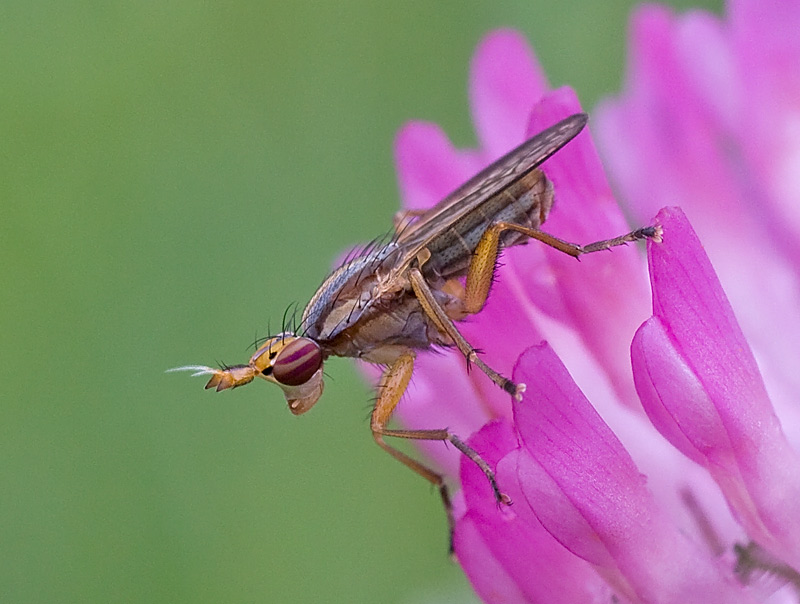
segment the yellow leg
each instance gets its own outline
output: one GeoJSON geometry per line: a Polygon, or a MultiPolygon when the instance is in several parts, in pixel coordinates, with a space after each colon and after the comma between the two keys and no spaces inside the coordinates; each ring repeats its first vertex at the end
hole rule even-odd
{"type": "Polygon", "coordinates": [[[505,391],[520,400],[525,388],[524,384],[516,384],[511,380],[503,376],[491,368],[478,356],[476,351],[458,330],[452,320],[437,301],[420,271],[415,268],[409,270],[409,278],[412,288],[424,311],[433,320],[439,331],[449,336],[468,361],[474,363],[496,384],[505,391]]]}
{"type": "Polygon", "coordinates": [[[438,440],[450,442],[470,459],[478,465],[489,481],[497,501],[509,505],[512,500],[500,492],[493,472],[487,463],[475,451],[446,429],[434,430],[407,430],[387,429],[386,426],[393,412],[406,389],[412,374],[415,355],[411,350],[405,353],[386,370],[379,385],[378,397],[371,416],[371,429],[376,443],[393,457],[413,470],[438,488],[446,511],[450,535],[450,547],[452,552],[454,521],[449,492],[443,476],[399,450],[387,444],[384,440],[383,436],[422,440],[438,440]]]}
{"type": "Polygon", "coordinates": [[[499,251],[500,234],[508,230],[517,231],[576,258],[584,254],[595,252],[647,238],[659,239],[661,232],[659,227],[645,227],[615,238],[596,242],[583,246],[564,241],[539,230],[508,222],[498,222],[489,227],[485,232],[476,249],[469,267],[466,283],[465,302],[465,309],[468,314],[475,314],[482,309],[487,299],[499,251]]]}

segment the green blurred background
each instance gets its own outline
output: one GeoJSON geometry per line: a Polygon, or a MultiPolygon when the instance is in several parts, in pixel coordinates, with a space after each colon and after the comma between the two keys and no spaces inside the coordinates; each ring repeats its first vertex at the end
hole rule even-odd
{"type": "MultiPolygon", "coordinates": [[[[0,426],[0,602],[464,602],[472,598],[467,582],[446,554],[446,528],[439,498],[424,482],[375,447],[366,422],[371,395],[348,361],[333,360],[324,400],[307,417],[291,417],[279,389],[260,384],[225,395],[206,394],[201,380],[163,372],[178,364],[246,361],[251,340],[279,323],[287,303],[307,301],[339,252],[386,230],[398,205],[391,146],[396,130],[409,118],[437,121],[461,145],[474,144],[466,98],[468,62],[481,36],[497,26],[515,26],[531,39],[554,85],[572,84],[587,107],[620,87],[629,2],[560,1],[264,2],[5,2],[0,5],[0,131],[2,135],[1,225],[3,378],[0,426]]],[[[706,1],[703,5],[719,12],[721,1],[706,1]]]]}

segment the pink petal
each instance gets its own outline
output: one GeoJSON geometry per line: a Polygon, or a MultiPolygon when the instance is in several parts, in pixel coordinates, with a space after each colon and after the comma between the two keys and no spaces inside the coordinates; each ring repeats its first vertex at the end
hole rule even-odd
{"type": "Polygon", "coordinates": [[[534,105],[547,89],[546,79],[526,39],[520,33],[510,30],[498,30],[487,36],[480,44],[473,58],[470,80],[470,95],[473,119],[481,145],[492,157],[498,157],[523,142],[529,114],[534,105]]]}
{"type": "MultiPolygon", "coordinates": [[[[481,582],[485,580],[483,567],[471,560],[470,550],[478,539],[481,546],[490,552],[493,560],[502,566],[507,576],[525,596],[525,601],[563,603],[594,601],[609,601],[611,594],[607,585],[588,564],[563,548],[543,527],[526,506],[498,507],[484,475],[472,461],[465,459],[460,467],[469,524],[467,530],[459,521],[456,533],[456,551],[464,569],[478,592],[482,593],[481,582]]],[[[486,461],[495,469],[501,489],[514,500],[523,499],[516,473],[516,454],[517,440],[510,422],[495,422],[486,426],[470,440],[470,445],[480,451],[486,461]]]]}
{"type": "Polygon", "coordinates": [[[404,126],[398,134],[395,143],[395,161],[404,209],[427,209],[433,206],[490,162],[483,155],[473,151],[464,151],[455,149],[438,125],[421,122],[410,122],[404,126]]]}
{"type": "Polygon", "coordinates": [[[738,121],[743,102],[735,59],[730,38],[726,25],[714,15],[699,11],[694,11],[681,18],[673,32],[676,58],[685,73],[688,89],[693,91],[692,100],[715,128],[725,132],[741,126],[738,121]]]}
{"type": "Polygon", "coordinates": [[[683,452],[707,467],[719,484],[747,533],[765,548],[797,568],[800,563],[800,458],[788,444],[773,410],[751,352],[710,263],[686,218],[679,209],[666,209],[657,218],[664,228],[664,243],[649,246],[654,318],[643,325],[633,342],[632,355],[637,389],[648,413],[658,428],[683,452]]]}
{"type": "Polygon", "coordinates": [[[800,5],[796,2],[747,2],[736,0],[730,3],[731,37],[740,78],[741,94],[748,101],[742,104],[737,133],[752,174],[751,178],[763,197],[757,210],[770,227],[772,237],[781,242],[780,249],[790,257],[796,269],[800,263],[800,212],[797,201],[800,197],[800,36],[800,5]]]}
{"type": "Polygon", "coordinates": [[[519,459],[518,470],[526,500],[546,529],[568,549],[596,566],[616,589],[634,599],[663,602],[746,602],[743,592],[701,546],[692,542],[670,522],[645,485],[645,480],[623,447],[587,401],[550,348],[543,345],[529,349],[521,358],[513,376],[529,385],[523,401],[514,405],[515,421],[525,452],[519,459]]]}
{"type": "Polygon", "coordinates": [[[702,40],[691,37],[705,35],[707,28],[699,27],[681,29],[667,10],[652,4],[637,9],[632,21],[631,64],[625,93],[620,101],[601,105],[596,114],[598,136],[624,196],[635,203],[633,210],[640,220],[647,219],[664,205],[680,202],[697,214],[702,214],[704,222],[716,225],[724,217],[730,230],[742,233],[748,230],[747,207],[738,212],[733,211],[742,199],[736,186],[738,180],[734,165],[729,165],[724,154],[725,133],[719,129],[720,121],[715,116],[721,112],[698,94],[694,87],[697,65],[690,68],[686,63],[692,50],[696,54],[704,48],[702,40]]]}
{"type": "Polygon", "coordinates": [[[503,564],[497,560],[483,538],[477,527],[483,522],[475,519],[471,513],[467,513],[457,521],[454,543],[460,563],[470,581],[472,586],[483,602],[490,604],[510,604],[531,602],[514,579],[510,577],[503,564]]]}
{"type": "MultiPolygon", "coordinates": [[[[618,395],[631,405],[637,404],[630,373],[628,344],[636,328],[647,314],[648,300],[645,274],[636,245],[583,256],[578,263],[571,257],[550,248],[545,251],[557,291],[540,288],[532,280],[526,291],[536,304],[544,308],[553,303],[542,299],[544,295],[557,297],[561,305],[561,312],[555,317],[579,333],[583,342],[609,377],[618,395]]],[[[542,229],[566,240],[584,244],[628,233],[630,229],[612,194],[591,137],[585,131],[558,152],[544,167],[555,186],[556,200],[550,218],[542,229]]],[[[532,134],[573,113],[582,111],[573,90],[565,88],[546,95],[533,111],[529,128],[532,134]]],[[[511,264],[519,275],[531,274],[515,258],[511,264]]]]}
{"type": "MultiPolygon", "coordinates": [[[[730,25],[700,12],[677,19],[661,7],[646,4],[637,10],[632,21],[631,63],[623,96],[600,106],[594,116],[598,137],[618,187],[639,220],[648,220],[660,207],[681,204],[700,234],[762,367],[769,391],[794,442],[800,446],[800,412],[795,393],[800,390],[800,374],[794,370],[795,342],[800,336],[800,242],[786,230],[791,221],[778,206],[799,196],[791,195],[779,203],[769,190],[775,181],[766,175],[779,167],[790,175],[779,182],[800,182],[800,111],[780,104],[768,91],[800,74],[800,64],[780,77],[773,69],[781,62],[761,62],[771,49],[800,44],[800,36],[784,35],[783,25],[772,32],[772,21],[794,22],[797,3],[734,3],[730,25]],[[775,143],[790,135],[795,143],[775,143]]],[[[800,93],[790,96],[800,106],[800,93]]],[[[796,203],[790,203],[786,211],[795,212],[796,203]]]]}

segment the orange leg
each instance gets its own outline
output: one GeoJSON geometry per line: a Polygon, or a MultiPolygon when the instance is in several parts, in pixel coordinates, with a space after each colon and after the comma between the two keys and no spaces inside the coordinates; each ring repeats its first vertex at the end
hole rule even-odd
{"type": "Polygon", "coordinates": [[[412,375],[415,356],[411,350],[403,354],[385,371],[378,388],[378,397],[371,416],[371,429],[376,443],[393,457],[413,470],[438,488],[446,511],[450,535],[450,548],[452,553],[453,543],[454,519],[452,515],[452,506],[447,486],[442,475],[385,442],[383,436],[422,440],[438,440],[450,442],[458,449],[479,466],[489,481],[497,501],[509,505],[512,500],[499,491],[493,471],[479,454],[446,429],[434,430],[402,430],[385,428],[406,388],[412,375]]]}
{"type": "Polygon", "coordinates": [[[539,230],[507,222],[499,222],[490,226],[483,235],[473,255],[466,280],[465,307],[467,313],[472,314],[479,312],[483,307],[487,299],[499,251],[500,236],[504,231],[511,230],[522,233],[547,245],[576,258],[584,254],[604,250],[638,240],[649,238],[660,240],[661,231],[659,227],[645,227],[615,238],[596,242],[583,246],[564,241],[539,230]]]}

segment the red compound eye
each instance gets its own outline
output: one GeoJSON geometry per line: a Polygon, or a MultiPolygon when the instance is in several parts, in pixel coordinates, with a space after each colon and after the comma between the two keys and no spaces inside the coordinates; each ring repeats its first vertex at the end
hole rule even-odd
{"type": "Polygon", "coordinates": [[[322,353],[318,344],[309,338],[299,337],[290,342],[280,350],[273,364],[273,376],[276,381],[287,386],[298,386],[307,383],[322,365],[322,353]]]}

